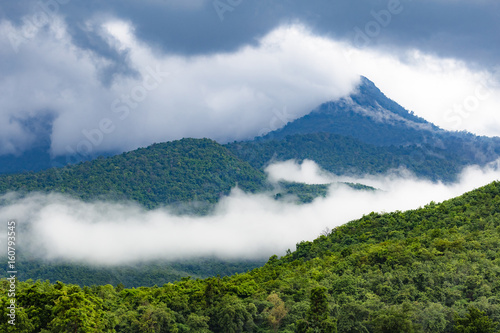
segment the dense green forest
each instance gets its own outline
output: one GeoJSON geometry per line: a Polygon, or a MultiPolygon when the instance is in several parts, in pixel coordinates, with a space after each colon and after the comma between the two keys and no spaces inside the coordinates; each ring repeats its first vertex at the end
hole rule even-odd
{"type": "Polygon", "coordinates": [[[34,191],[64,193],[87,200],[103,199],[114,200],[134,200],[148,208],[169,204],[182,212],[192,210],[205,211],[222,196],[229,194],[230,190],[237,185],[243,190],[251,192],[260,191],[266,187],[265,174],[237,158],[225,148],[214,141],[207,139],[184,139],[155,145],[111,157],[101,158],[62,168],[54,168],[44,171],[0,176],[0,194],[10,191],[18,191],[22,193],[34,191]]]}
{"type": "MultiPolygon", "coordinates": [[[[17,277],[21,280],[33,279],[54,282],[58,281],[83,286],[112,284],[116,285],[120,284],[128,288],[144,286],[162,285],[166,283],[178,281],[188,276],[195,278],[205,278],[218,275],[225,276],[246,272],[265,264],[266,260],[226,260],[213,257],[209,258],[196,258],[173,261],[156,260],[133,264],[127,264],[112,266],[97,266],[66,261],[51,261],[33,258],[20,251],[21,255],[16,256],[18,273],[17,277]]],[[[8,277],[8,261],[6,257],[0,259],[0,277],[8,277]]]]}
{"type": "Polygon", "coordinates": [[[297,249],[279,258],[273,255],[263,267],[229,277],[214,277],[206,279],[185,278],[178,282],[159,286],[130,289],[108,285],[84,287],[73,285],[35,281],[18,282],[16,294],[16,327],[7,324],[9,282],[4,279],[0,282],[2,320],[0,328],[3,332],[279,332],[497,332],[500,328],[500,181],[439,204],[433,203],[416,210],[383,214],[373,213],[339,227],[311,242],[304,241],[297,244],[297,249]]]}

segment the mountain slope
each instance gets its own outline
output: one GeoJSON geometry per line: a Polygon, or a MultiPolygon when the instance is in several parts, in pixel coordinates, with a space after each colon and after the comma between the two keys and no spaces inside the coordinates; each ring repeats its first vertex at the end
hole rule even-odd
{"type": "Polygon", "coordinates": [[[338,175],[356,175],[385,173],[391,170],[403,167],[415,173],[417,176],[433,180],[453,181],[462,168],[468,163],[461,158],[454,158],[449,151],[435,147],[427,146],[397,146],[381,147],[365,143],[353,138],[330,133],[323,133],[299,134],[287,136],[281,140],[272,139],[230,143],[225,146],[234,153],[234,154],[257,168],[262,169],[272,162],[293,159],[300,161],[306,159],[313,160],[324,169],[338,175]]]}
{"type": "Polygon", "coordinates": [[[54,168],[41,172],[0,176],[0,193],[11,191],[29,192],[34,191],[48,192],[52,191],[69,194],[87,200],[93,200],[98,198],[135,200],[150,209],[160,205],[190,202],[213,203],[221,196],[229,193],[230,189],[237,185],[243,190],[253,192],[265,187],[265,175],[239,159],[221,145],[209,139],[182,139],[182,140],[158,144],[108,158],[99,158],[95,160],[61,168],[54,168]]]}
{"type": "MultiPolygon", "coordinates": [[[[247,273],[224,278],[188,279],[159,287],[131,289],[115,288],[108,285],[81,289],[76,286],[28,281],[19,283],[16,296],[17,313],[25,325],[31,324],[36,331],[52,327],[63,320],[67,320],[83,330],[86,324],[66,315],[76,307],[88,318],[93,318],[94,329],[103,332],[113,329],[117,332],[142,332],[151,327],[168,332],[194,331],[200,332],[406,332],[496,332],[500,327],[500,182],[495,182],[456,198],[439,204],[431,203],[422,209],[384,214],[372,213],[335,229],[312,242],[299,242],[296,250],[279,259],[275,255],[262,267],[247,273]],[[62,312],[60,302],[67,299],[62,312]]],[[[0,298],[2,316],[6,316],[9,283],[2,279],[0,298]]],[[[0,328],[5,329],[8,321],[2,321],[0,328]]]]}

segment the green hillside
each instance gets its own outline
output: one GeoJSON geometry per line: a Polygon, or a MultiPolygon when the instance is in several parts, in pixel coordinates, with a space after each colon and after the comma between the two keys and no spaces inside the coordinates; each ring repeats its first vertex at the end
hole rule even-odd
{"type": "Polygon", "coordinates": [[[28,281],[18,283],[16,296],[17,324],[15,330],[8,325],[6,316],[9,284],[5,279],[1,281],[0,301],[3,320],[0,324],[1,332],[37,332],[45,330],[52,332],[367,332],[498,332],[500,317],[500,181],[440,204],[431,203],[422,209],[384,214],[372,213],[335,229],[312,242],[299,242],[296,250],[280,258],[274,256],[261,268],[226,278],[188,279],[159,287],[130,289],[108,285],[81,288],[77,286],[28,281]]]}
{"type": "Polygon", "coordinates": [[[264,189],[265,183],[265,175],[236,157],[224,147],[209,139],[183,139],[177,141],[162,143],[107,158],[102,158],[72,166],[51,169],[34,173],[29,173],[0,176],[0,194],[10,191],[28,192],[33,191],[66,193],[87,200],[102,198],[116,200],[124,199],[135,200],[149,209],[166,204],[183,204],[187,202],[198,202],[204,210],[207,204],[215,203],[221,196],[229,194],[231,188],[237,185],[245,191],[253,192],[264,189]]]}
{"type": "Polygon", "coordinates": [[[253,166],[261,169],[272,161],[282,161],[293,159],[300,161],[306,159],[313,160],[324,169],[338,175],[353,175],[378,174],[402,167],[414,172],[417,176],[433,180],[443,180],[449,182],[454,181],[457,175],[467,163],[466,158],[462,159],[452,156],[453,152],[447,150],[429,146],[377,146],[365,143],[353,138],[331,133],[292,134],[282,139],[262,140],[229,143],[225,146],[241,159],[247,161],[253,166]]]}

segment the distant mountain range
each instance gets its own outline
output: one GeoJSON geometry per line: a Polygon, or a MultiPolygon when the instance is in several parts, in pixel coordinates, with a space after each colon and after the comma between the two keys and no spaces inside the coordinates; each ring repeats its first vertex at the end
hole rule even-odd
{"type": "MultiPolygon", "coordinates": [[[[445,131],[416,116],[388,98],[369,79],[363,78],[355,93],[338,101],[324,103],[307,115],[291,122],[281,129],[251,140],[222,145],[208,139],[186,139],[153,145],[111,157],[100,158],[70,166],[46,169],[42,171],[0,175],[0,194],[12,191],[24,193],[34,191],[67,193],[87,200],[98,198],[112,200],[127,199],[137,201],[147,208],[154,208],[163,205],[177,205],[180,212],[186,211],[186,203],[199,205],[195,210],[202,212],[237,185],[244,191],[257,192],[270,189],[263,170],[271,162],[293,159],[300,161],[307,159],[316,161],[322,168],[338,175],[358,175],[383,173],[403,167],[420,177],[437,181],[452,182],[465,166],[473,164],[484,165],[499,158],[500,152],[500,138],[479,137],[469,133],[445,131]]],[[[31,169],[36,170],[54,162],[44,150],[48,150],[48,142],[42,143],[32,151],[31,158],[26,154],[16,158],[11,156],[11,162],[7,163],[5,155],[1,161],[3,171],[24,170],[31,169]]],[[[303,193],[326,193],[310,188],[303,193]]],[[[312,200],[309,194],[305,200],[312,200]]]]}

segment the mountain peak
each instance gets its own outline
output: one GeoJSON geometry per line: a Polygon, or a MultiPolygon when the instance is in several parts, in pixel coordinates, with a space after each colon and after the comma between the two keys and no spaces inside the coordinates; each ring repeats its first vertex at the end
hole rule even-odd
{"type": "Polygon", "coordinates": [[[288,124],[282,129],[270,133],[263,139],[279,139],[289,135],[318,133],[323,132],[350,136],[377,145],[406,145],[421,141],[423,135],[430,135],[442,131],[436,126],[417,116],[386,96],[371,80],[362,75],[361,82],[354,92],[349,96],[336,101],[330,101],[322,104],[305,116],[288,124]],[[401,132],[405,132],[402,137],[401,132]]]}
{"type": "Polygon", "coordinates": [[[333,109],[337,111],[345,111],[349,109],[373,118],[373,120],[380,122],[401,121],[409,121],[408,126],[415,127],[415,124],[425,124],[426,126],[419,126],[421,129],[434,130],[438,128],[424,119],[417,116],[386,96],[373,82],[362,75],[361,82],[353,93],[349,96],[336,101],[327,102],[319,106],[314,112],[324,112],[329,109],[333,109]]]}

